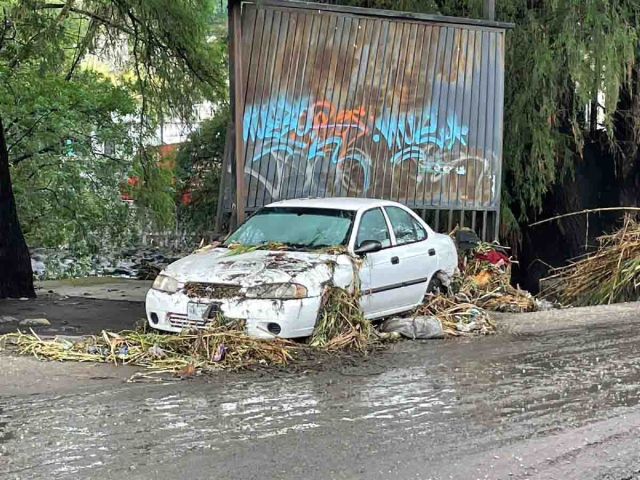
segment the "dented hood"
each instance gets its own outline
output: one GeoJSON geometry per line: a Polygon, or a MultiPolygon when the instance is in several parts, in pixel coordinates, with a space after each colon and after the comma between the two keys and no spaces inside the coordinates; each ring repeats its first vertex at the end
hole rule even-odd
{"type": "Polygon", "coordinates": [[[162,273],[171,276],[183,283],[190,282],[217,283],[249,287],[262,284],[295,282],[306,287],[310,296],[320,295],[325,284],[333,278],[335,284],[344,282],[335,282],[336,278],[346,278],[353,274],[353,266],[348,255],[334,255],[303,252],[257,251],[230,256],[227,248],[218,248],[204,252],[192,254],[168,266],[162,273]]]}

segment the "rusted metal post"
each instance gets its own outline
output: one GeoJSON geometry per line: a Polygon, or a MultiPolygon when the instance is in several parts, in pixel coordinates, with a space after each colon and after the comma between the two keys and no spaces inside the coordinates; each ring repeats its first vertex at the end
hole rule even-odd
{"type": "MultiPolygon", "coordinates": [[[[214,233],[218,234],[222,232],[222,227],[224,211],[224,207],[226,184],[228,180],[228,176],[227,174],[230,166],[231,156],[231,152],[233,151],[232,144],[234,142],[233,129],[230,124],[226,131],[225,143],[220,178],[217,209],[214,233]]],[[[230,193],[230,196],[232,196],[233,189],[229,189],[230,193]]]]}
{"type": "Polygon", "coordinates": [[[483,0],[483,15],[484,19],[494,21],[495,19],[495,0],[483,0]]]}
{"type": "Polygon", "coordinates": [[[229,3],[229,22],[230,42],[229,47],[230,61],[232,68],[232,74],[230,79],[232,96],[231,101],[234,127],[234,146],[236,193],[236,212],[238,225],[244,221],[245,213],[244,182],[244,167],[242,155],[242,121],[244,100],[243,102],[242,73],[241,30],[241,0],[231,0],[229,3]]]}

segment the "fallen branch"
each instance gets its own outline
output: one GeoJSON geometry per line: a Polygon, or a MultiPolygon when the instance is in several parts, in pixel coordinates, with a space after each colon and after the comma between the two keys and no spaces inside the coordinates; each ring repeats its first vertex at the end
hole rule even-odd
{"type": "Polygon", "coordinates": [[[590,209],[586,209],[581,211],[564,214],[560,215],[533,223],[528,225],[530,227],[536,226],[556,220],[572,216],[597,212],[610,211],[640,211],[640,207],[604,207],[606,208],[590,209]]]}

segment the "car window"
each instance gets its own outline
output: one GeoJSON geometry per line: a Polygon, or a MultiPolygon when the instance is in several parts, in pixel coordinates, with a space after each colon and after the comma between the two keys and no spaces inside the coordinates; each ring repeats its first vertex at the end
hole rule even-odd
{"type": "Polygon", "coordinates": [[[392,226],[396,239],[397,244],[400,245],[420,241],[426,239],[427,233],[423,227],[413,216],[403,209],[396,207],[385,207],[388,216],[392,226]]]}
{"type": "Polygon", "coordinates": [[[356,248],[360,246],[365,240],[375,240],[380,242],[383,248],[389,247],[391,244],[390,236],[386,220],[382,211],[379,207],[375,209],[371,210],[364,213],[361,219],[356,242],[356,248]]]}

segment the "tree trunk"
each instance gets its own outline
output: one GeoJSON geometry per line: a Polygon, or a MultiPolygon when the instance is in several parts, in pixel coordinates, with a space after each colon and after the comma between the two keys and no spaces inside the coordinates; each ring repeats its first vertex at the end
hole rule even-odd
{"type": "Polygon", "coordinates": [[[2,119],[0,119],[0,299],[5,298],[35,297],[30,254],[21,229],[17,214],[15,199],[13,192],[9,168],[9,158],[2,119]]]}

